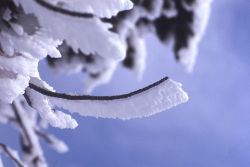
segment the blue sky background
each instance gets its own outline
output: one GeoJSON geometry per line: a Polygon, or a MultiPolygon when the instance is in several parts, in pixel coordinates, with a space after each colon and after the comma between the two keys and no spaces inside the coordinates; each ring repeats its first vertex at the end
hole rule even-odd
{"type": "MultiPolygon", "coordinates": [[[[135,167],[239,167],[250,167],[250,54],[250,0],[215,0],[206,34],[201,43],[197,64],[192,74],[185,73],[183,68],[175,63],[170,49],[162,45],[153,37],[149,36],[147,69],[142,82],[138,83],[132,73],[121,68],[117,71],[111,83],[97,88],[94,93],[98,95],[110,95],[128,92],[147,85],[167,75],[174,79],[183,83],[185,90],[189,93],[190,99],[188,103],[149,118],[127,121],[85,118],[74,115],[80,126],[75,130],[67,130],[49,129],[50,132],[60,136],[70,147],[70,152],[64,155],[59,155],[48,148],[44,145],[50,165],[54,167],[126,167],[130,166],[135,167]]],[[[82,75],[66,76],[53,75],[44,62],[40,65],[42,78],[47,81],[59,91],[80,93],[83,89],[82,75]]],[[[7,134],[0,137],[1,140],[8,142],[15,148],[17,140],[13,131],[6,132],[7,128],[0,128],[0,134],[7,134]]]]}

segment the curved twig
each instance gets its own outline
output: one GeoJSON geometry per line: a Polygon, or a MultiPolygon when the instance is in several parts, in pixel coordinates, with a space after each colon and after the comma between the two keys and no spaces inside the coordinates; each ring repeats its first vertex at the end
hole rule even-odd
{"type": "Polygon", "coordinates": [[[35,129],[35,133],[40,137],[45,140],[48,144],[52,144],[53,143],[48,134],[45,133],[37,129],[35,129]]]}
{"type": "Polygon", "coordinates": [[[115,100],[128,98],[134,96],[150,89],[156,86],[157,86],[168,79],[168,77],[166,77],[148,86],[130,93],[126,94],[111,96],[100,96],[82,95],[83,96],[76,95],[72,95],[61,93],[53,92],[46,89],[40,87],[31,83],[29,85],[30,88],[46,96],[54,97],[69,100],[96,100],[94,101],[103,100],[115,100]]]}
{"type": "Polygon", "coordinates": [[[35,2],[36,2],[40,5],[48,9],[49,10],[51,10],[55,12],[67,15],[74,17],[90,18],[94,18],[95,16],[94,14],[90,13],[82,13],[74,11],[72,11],[65,9],[57,7],[49,3],[44,1],[45,0],[35,0],[35,2]]]}

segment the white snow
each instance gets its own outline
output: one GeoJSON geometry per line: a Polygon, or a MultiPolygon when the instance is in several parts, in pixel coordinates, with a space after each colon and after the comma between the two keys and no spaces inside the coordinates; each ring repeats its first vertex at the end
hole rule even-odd
{"type": "MultiPolygon", "coordinates": [[[[2,152],[6,154],[6,156],[12,156],[9,158],[12,158],[16,160],[16,162],[17,160],[19,164],[23,166],[21,167],[29,167],[25,165],[22,161],[20,157],[21,156],[19,156],[17,151],[13,149],[8,147],[9,146],[3,146],[6,148],[2,148],[0,145],[0,150],[4,150],[2,152]]],[[[3,166],[2,160],[0,155],[0,167],[4,167],[3,166]]],[[[16,165],[18,166],[17,163],[16,165]]],[[[14,163],[16,163],[15,161],[14,163]]]]}
{"type": "Polygon", "coordinates": [[[188,97],[186,93],[181,89],[181,84],[170,79],[168,79],[159,85],[152,88],[144,92],[125,99],[100,101],[98,100],[66,100],[53,97],[48,97],[51,103],[56,106],[71,111],[69,112],[74,112],[78,113],[83,116],[88,116],[106,118],[112,118],[116,119],[116,118],[125,120],[135,118],[140,118],[150,116],[157,113],[164,111],[187,101],[188,97]]]}
{"type": "MultiPolygon", "coordinates": [[[[103,84],[107,84],[111,79],[117,67],[117,63],[113,61],[102,61],[104,62],[100,62],[100,66],[99,67],[103,67],[101,66],[105,65],[103,66],[107,68],[100,69],[103,71],[98,71],[100,75],[96,78],[92,78],[90,77],[86,80],[84,82],[84,93],[89,94],[98,86],[102,85],[103,84]],[[101,65],[102,64],[104,65],[101,65]]],[[[98,64],[94,66],[98,68],[98,64]]]]}
{"type": "Polygon", "coordinates": [[[24,127],[28,136],[31,147],[32,147],[31,152],[32,153],[26,154],[25,153],[24,160],[25,164],[27,164],[27,166],[33,166],[32,163],[35,157],[39,157],[39,161],[37,162],[37,166],[40,167],[47,167],[47,166],[43,153],[41,146],[39,142],[38,137],[35,132],[34,127],[35,129],[35,121],[30,117],[28,112],[24,110],[24,109],[20,103],[20,101],[16,100],[14,103],[14,104],[17,108],[20,118],[21,121],[23,125],[23,129],[24,127]]]}
{"type": "Polygon", "coordinates": [[[49,144],[50,146],[51,147],[56,151],[59,153],[64,153],[68,151],[69,149],[67,145],[61,140],[52,135],[48,135],[47,137],[49,138],[50,142],[49,144]]]}
{"type": "Polygon", "coordinates": [[[90,13],[95,15],[101,17],[111,18],[112,16],[117,15],[117,13],[124,10],[128,10],[132,8],[133,6],[132,2],[129,0],[70,0],[72,1],[64,0],[46,0],[47,2],[62,8],[83,13],[90,13]]]}
{"type": "Polygon", "coordinates": [[[0,157],[0,167],[4,167],[1,156],[0,157]]]}
{"type": "Polygon", "coordinates": [[[29,35],[23,30],[22,26],[16,23],[12,23],[10,20],[11,14],[9,10],[6,10],[4,18],[11,26],[15,33],[3,26],[0,33],[0,84],[1,82],[0,89],[1,93],[0,100],[7,103],[11,103],[20,95],[24,93],[24,91],[28,85],[30,77],[35,77],[39,78],[38,66],[38,62],[49,54],[50,55],[57,58],[62,56],[56,47],[61,43],[59,40],[52,40],[50,37],[46,36],[44,32],[40,31],[33,35],[29,35]]]}
{"type": "Polygon", "coordinates": [[[134,66],[133,70],[135,71],[136,76],[138,80],[138,81],[142,80],[144,72],[146,68],[146,62],[147,52],[146,43],[145,39],[135,34],[132,38],[130,42],[135,48],[135,52],[133,56],[134,62],[134,66]]]}
{"type": "Polygon", "coordinates": [[[178,53],[178,54],[180,57],[180,63],[183,64],[186,69],[187,72],[192,72],[195,64],[198,50],[198,45],[204,33],[207,26],[208,20],[209,19],[211,6],[212,0],[197,0],[195,4],[192,6],[190,6],[186,5],[186,8],[190,10],[194,11],[194,22],[192,26],[192,27],[194,31],[194,36],[190,38],[189,42],[188,43],[188,47],[181,49],[178,53]]]}
{"type": "Polygon", "coordinates": [[[10,71],[17,74],[17,73],[24,76],[31,76],[35,77],[38,76],[38,70],[37,72],[38,64],[38,59],[36,59],[28,57],[22,56],[21,54],[19,55],[15,54],[17,55],[11,57],[5,56],[1,56],[0,59],[0,69],[1,69],[5,70],[10,71]]]}
{"type": "Polygon", "coordinates": [[[45,30],[47,35],[55,39],[64,40],[73,48],[76,53],[79,49],[83,52],[87,54],[96,53],[108,59],[112,59],[118,61],[124,59],[125,55],[125,47],[123,43],[120,39],[117,34],[111,32],[109,29],[112,25],[103,22],[99,19],[94,17],[95,18],[78,18],[54,12],[46,8],[41,6],[34,1],[26,0],[18,0],[24,9],[26,13],[33,13],[38,19],[40,26],[45,30]]]}
{"type": "Polygon", "coordinates": [[[51,126],[63,129],[68,128],[73,129],[77,127],[78,125],[76,121],[71,116],[60,111],[52,110],[50,103],[47,98],[47,97],[40,94],[29,88],[26,91],[28,96],[29,96],[33,108],[37,110],[40,115],[42,119],[46,120],[51,126]]]}
{"type": "Polygon", "coordinates": [[[1,77],[1,73],[6,73],[5,70],[1,70],[0,68],[0,93],[1,91],[0,97],[0,101],[7,103],[12,103],[14,99],[16,99],[19,95],[24,93],[25,88],[28,86],[29,80],[31,78],[24,76],[20,75],[16,75],[16,77],[14,78],[10,77],[10,78],[5,76],[1,77]]]}

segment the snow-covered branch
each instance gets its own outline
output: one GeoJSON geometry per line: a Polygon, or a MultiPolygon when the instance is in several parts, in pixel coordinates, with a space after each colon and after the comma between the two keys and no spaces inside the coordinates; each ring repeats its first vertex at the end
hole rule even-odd
{"type": "Polygon", "coordinates": [[[62,8],[59,7],[51,4],[50,3],[45,1],[46,0],[35,0],[38,4],[48,9],[54,11],[52,12],[56,12],[67,15],[74,17],[90,18],[93,18],[94,16],[93,14],[89,13],[82,13],[74,11],[72,11],[62,8]]]}
{"type": "MultiPolygon", "coordinates": [[[[146,36],[149,32],[154,35],[165,44],[171,40],[173,44],[173,53],[177,61],[184,65],[188,71],[192,71],[197,52],[198,44],[205,30],[210,10],[211,0],[97,0],[1,0],[0,11],[0,124],[11,124],[20,135],[21,145],[20,157],[4,144],[0,144],[0,148],[20,167],[48,167],[39,139],[45,140],[54,150],[60,153],[66,152],[68,148],[64,142],[49,134],[45,130],[48,125],[63,129],[68,128],[73,129],[77,127],[79,123],[69,114],[75,112],[83,116],[119,119],[129,119],[147,117],[186,102],[188,97],[181,84],[167,77],[141,89],[126,94],[109,96],[76,95],[59,93],[41,79],[38,68],[38,63],[46,58],[53,69],[58,72],[68,73],[83,72],[88,73],[88,78],[84,84],[86,93],[89,94],[95,87],[109,82],[120,63],[125,67],[133,70],[136,74],[138,79],[142,79],[143,74],[146,67],[147,50],[146,45],[146,36]]],[[[0,167],[3,162],[0,158],[0,167]]]]}
{"type": "Polygon", "coordinates": [[[52,135],[46,134],[48,133],[42,132],[43,131],[37,129],[36,132],[36,134],[47,142],[51,148],[52,148],[59,153],[64,153],[68,151],[68,147],[64,142],[52,135]]]}
{"type": "MultiPolygon", "coordinates": [[[[1,147],[0,151],[2,149],[5,154],[13,160],[13,162],[15,162],[18,167],[27,167],[21,160],[17,152],[17,151],[14,150],[5,145],[6,144],[0,143],[0,149],[1,147]]],[[[1,167],[1,163],[0,165],[1,167]]]]}
{"type": "Polygon", "coordinates": [[[102,101],[117,100],[122,99],[131,98],[131,97],[145,92],[158,86],[169,79],[170,78],[166,77],[150,85],[143,88],[126,94],[111,96],[101,96],[83,95],[73,95],[60,93],[51,91],[40,87],[34,84],[30,83],[29,86],[32,89],[46,96],[58,98],[68,100],[85,100],[102,101]]]}
{"type": "Polygon", "coordinates": [[[20,103],[20,101],[15,101],[12,105],[14,113],[15,113],[17,121],[19,125],[20,129],[22,145],[23,152],[25,153],[25,161],[29,167],[47,167],[47,164],[44,157],[43,152],[40,145],[38,138],[34,129],[35,125],[34,126],[35,121],[33,116],[33,119],[32,116],[27,113],[24,109],[20,103]]]}
{"type": "Polygon", "coordinates": [[[171,108],[179,104],[186,102],[188,98],[187,94],[181,89],[181,84],[174,81],[166,77],[146,87],[130,93],[121,95],[113,96],[92,96],[86,95],[82,96],[63,94],[54,92],[40,87],[33,84],[30,84],[29,88],[35,91],[29,91],[29,95],[31,99],[38,97],[35,92],[39,92],[45,96],[47,96],[47,100],[53,105],[57,107],[65,109],[72,112],[76,112],[83,116],[89,116],[107,118],[113,118],[126,119],[139,118],[149,116],[163,111],[171,108]]]}

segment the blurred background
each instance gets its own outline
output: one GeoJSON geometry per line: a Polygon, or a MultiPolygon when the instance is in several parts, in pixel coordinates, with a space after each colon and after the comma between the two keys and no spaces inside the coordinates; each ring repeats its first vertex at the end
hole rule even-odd
{"type": "MultiPolygon", "coordinates": [[[[78,120],[79,126],[76,130],[61,130],[53,128],[47,130],[64,140],[70,146],[70,152],[63,155],[58,154],[52,151],[44,144],[47,159],[51,167],[138,167],[250,167],[250,161],[250,36],[250,1],[244,0],[214,0],[212,7],[212,12],[205,36],[200,44],[200,48],[196,66],[192,74],[187,74],[181,66],[175,62],[170,48],[162,45],[154,36],[148,36],[148,55],[146,72],[142,81],[137,83],[135,76],[130,71],[120,68],[115,74],[110,84],[98,87],[93,94],[98,95],[111,95],[129,92],[145,86],[168,75],[173,79],[182,83],[190,98],[189,102],[167,111],[148,118],[126,121],[89,118],[72,115],[78,120]]],[[[82,93],[84,88],[83,81],[84,75],[63,76],[54,74],[45,61],[40,64],[41,77],[60,92],[73,92],[82,93]]],[[[18,139],[15,133],[7,127],[0,128],[1,140],[14,147],[18,147],[18,139]]],[[[11,166],[9,162],[6,163],[11,166]]]]}

